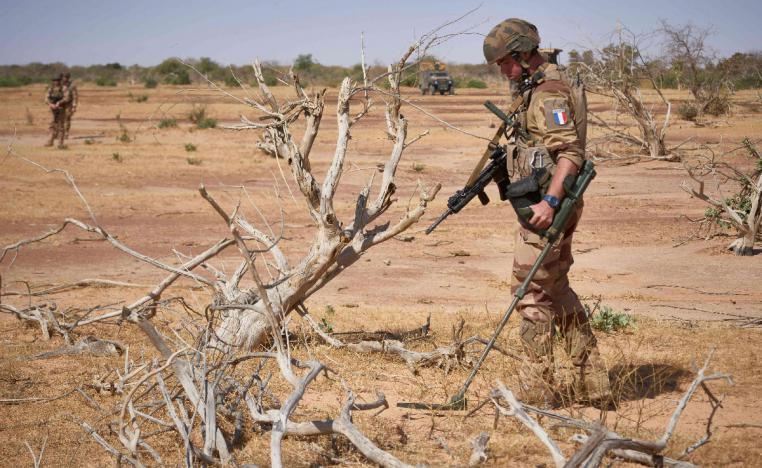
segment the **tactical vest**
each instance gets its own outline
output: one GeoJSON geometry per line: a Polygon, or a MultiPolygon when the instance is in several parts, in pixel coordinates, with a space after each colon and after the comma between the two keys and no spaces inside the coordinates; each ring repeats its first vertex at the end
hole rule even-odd
{"type": "MultiPolygon", "coordinates": [[[[513,163],[509,170],[510,180],[517,180],[531,174],[533,169],[545,168],[549,175],[541,186],[543,195],[549,185],[550,179],[555,172],[557,155],[550,151],[539,140],[535,140],[527,129],[527,112],[531,104],[533,94],[536,88],[531,88],[525,92],[523,97],[525,103],[522,110],[517,116],[519,124],[516,134],[513,163]]],[[[569,103],[577,137],[583,149],[586,141],[587,119],[587,106],[584,85],[580,79],[570,79],[567,72],[552,64],[544,64],[538,69],[546,75],[540,85],[548,81],[562,81],[569,89],[569,103]]]]}
{"type": "Polygon", "coordinates": [[[62,87],[59,86],[55,87],[51,87],[48,91],[48,101],[54,104],[60,101],[64,98],[64,92],[62,87]]]}

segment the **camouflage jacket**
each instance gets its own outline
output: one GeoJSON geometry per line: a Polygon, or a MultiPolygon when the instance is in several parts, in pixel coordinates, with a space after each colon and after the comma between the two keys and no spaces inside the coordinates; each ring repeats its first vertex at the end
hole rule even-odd
{"type": "Polygon", "coordinates": [[[584,132],[583,127],[586,123],[586,115],[575,115],[575,109],[580,109],[575,100],[579,98],[574,93],[566,78],[556,65],[547,63],[538,68],[545,74],[544,80],[531,92],[529,104],[523,119],[524,134],[521,143],[531,147],[545,147],[555,163],[560,158],[565,158],[573,162],[577,167],[581,166],[585,156],[584,145],[584,132]]]}
{"type": "Polygon", "coordinates": [[[64,86],[52,86],[52,85],[47,88],[45,102],[48,104],[58,104],[58,108],[62,108],[70,106],[72,101],[72,95],[68,87],[64,86]]]}
{"type": "Polygon", "coordinates": [[[76,86],[73,82],[69,82],[68,86],[65,87],[68,88],[69,93],[71,97],[71,105],[72,109],[76,109],[78,104],[78,90],[76,86]]]}
{"type": "Polygon", "coordinates": [[[45,104],[54,104],[58,103],[64,99],[64,89],[60,86],[55,86],[51,85],[47,87],[45,97],[45,104]]]}

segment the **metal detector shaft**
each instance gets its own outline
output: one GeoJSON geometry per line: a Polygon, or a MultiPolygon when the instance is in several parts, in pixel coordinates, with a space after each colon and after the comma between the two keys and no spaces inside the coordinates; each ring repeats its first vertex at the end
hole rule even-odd
{"type": "Polygon", "coordinates": [[[424,403],[414,403],[400,402],[396,406],[417,409],[444,410],[463,410],[467,408],[465,394],[502,331],[516,307],[518,303],[525,295],[529,285],[540,266],[543,260],[553,246],[554,242],[549,241],[543,249],[530,270],[528,275],[515,294],[512,301],[472,370],[462,386],[459,392],[452,397],[449,402],[444,404],[424,403]]]}

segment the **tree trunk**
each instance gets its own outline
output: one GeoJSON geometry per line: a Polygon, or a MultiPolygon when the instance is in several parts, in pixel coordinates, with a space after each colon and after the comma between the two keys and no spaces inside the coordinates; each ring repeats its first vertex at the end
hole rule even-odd
{"type": "Polygon", "coordinates": [[[753,255],[753,247],[756,235],[756,233],[749,233],[743,236],[736,239],[728,246],[728,250],[733,251],[735,255],[742,256],[749,256],[753,255]]]}

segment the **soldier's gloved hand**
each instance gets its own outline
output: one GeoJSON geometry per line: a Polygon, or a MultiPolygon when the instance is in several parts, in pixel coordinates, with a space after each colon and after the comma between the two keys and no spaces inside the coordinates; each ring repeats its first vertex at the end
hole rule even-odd
{"type": "Polygon", "coordinates": [[[529,222],[535,229],[547,229],[552,223],[555,210],[545,201],[543,200],[538,203],[531,206],[531,208],[534,214],[529,222]]]}

